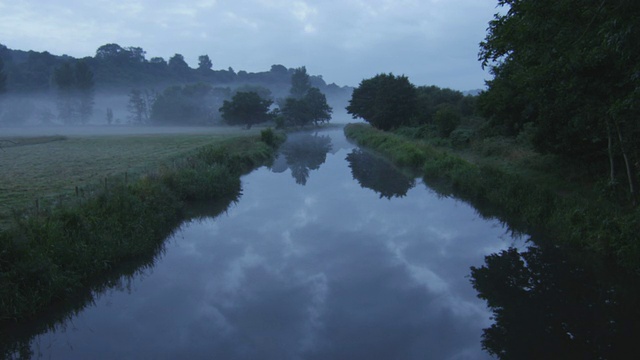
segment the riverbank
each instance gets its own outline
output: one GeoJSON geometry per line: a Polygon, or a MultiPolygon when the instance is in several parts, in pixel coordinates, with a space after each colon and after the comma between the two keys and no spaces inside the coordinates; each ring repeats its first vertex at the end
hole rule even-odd
{"type": "Polygon", "coordinates": [[[163,241],[185,216],[188,202],[196,200],[216,201],[239,195],[240,175],[268,161],[272,157],[281,137],[270,130],[265,130],[258,136],[235,136],[216,140],[181,153],[180,157],[159,163],[155,168],[133,174],[120,174],[111,176],[98,186],[92,186],[64,197],[64,201],[54,201],[28,209],[13,218],[13,223],[0,234],[0,321],[10,321],[28,318],[57,302],[62,302],[87,285],[96,277],[111,270],[121,264],[157,251],[163,241]]]}
{"type": "Polygon", "coordinates": [[[594,198],[591,193],[587,197],[579,185],[573,192],[561,194],[545,182],[535,181],[523,171],[506,171],[498,165],[466,160],[451,150],[436,148],[423,141],[408,138],[400,135],[377,130],[366,124],[350,124],[345,127],[345,135],[362,146],[370,148],[383,154],[399,165],[421,169],[425,182],[443,195],[453,195],[471,203],[485,216],[495,216],[509,223],[511,228],[521,232],[542,231],[549,236],[583,246],[635,272],[640,271],[640,210],[617,206],[603,198],[594,198]]]}

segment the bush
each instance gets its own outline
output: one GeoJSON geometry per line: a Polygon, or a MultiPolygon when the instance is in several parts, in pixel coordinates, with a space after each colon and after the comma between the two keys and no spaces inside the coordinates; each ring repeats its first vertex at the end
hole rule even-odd
{"type": "Polygon", "coordinates": [[[453,131],[457,128],[461,121],[461,117],[453,107],[449,106],[443,106],[435,113],[434,117],[434,121],[439,134],[441,137],[448,138],[453,131]]]}
{"type": "Polygon", "coordinates": [[[261,131],[261,141],[270,146],[273,147],[277,146],[276,134],[275,133],[272,128],[268,128],[261,131]]]}

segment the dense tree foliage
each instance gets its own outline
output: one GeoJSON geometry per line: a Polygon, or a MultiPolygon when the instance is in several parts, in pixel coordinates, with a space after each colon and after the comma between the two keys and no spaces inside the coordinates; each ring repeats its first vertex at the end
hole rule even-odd
{"type": "Polygon", "coordinates": [[[303,99],[307,103],[308,109],[308,117],[315,125],[319,125],[319,123],[330,122],[331,116],[333,109],[328,105],[326,97],[318,88],[312,86],[307,92],[303,99]]]}
{"type": "Polygon", "coordinates": [[[5,93],[7,89],[6,86],[7,75],[6,74],[4,71],[4,62],[1,56],[0,58],[0,96],[4,93],[5,93]]]}
{"type": "Polygon", "coordinates": [[[203,55],[199,56],[198,70],[206,72],[207,71],[211,70],[213,65],[208,55],[203,55]]]}
{"type": "MultiPolygon", "coordinates": [[[[214,123],[221,119],[217,109],[236,92],[256,92],[264,99],[282,99],[291,95],[292,81],[298,83],[297,88],[305,90],[300,99],[307,95],[312,105],[305,112],[309,117],[307,123],[328,121],[331,109],[326,103],[327,95],[333,101],[345,102],[352,89],[324,83],[321,76],[308,75],[305,68],[291,69],[279,64],[273,65],[269,71],[251,73],[244,71],[235,72],[232,68],[225,70],[212,70],[212,62],[208,55],[198,57],[198,68],[190,68],[182,55],[176,54],[167,61],[161,57],[145,58],[146,52],[140,47],[124,47],[117,44],[106,44],[99,47],[94,56],[79,60],[65,55],[57,56],[44,52],[12,50],[0,43],[0,57],[4,65],[0,75],[0,81],[7,93],[5,99],[36,92],[44,95],[57,94],[57,118],[68,124],[86,123],[91,119],[95,94],[107,93],[129,96],[131,89],[171,89],[159,99],[156,109],[165,108],[170,111],[166,116],[155,112],[155,116],[151,116],[155,99],[145,98],[148,116],[133,116],[129,120],[135,123],[165,124],[214,123]],[[216,84],[206,96],[187,99],[188,95],[183,90],[199,83],[216,84]],[[189,114],[183,122],[178,114],[179,107],[184,107],[189,114]],[[321,91],[311,90],[310,83],[321,91]],[[206,101],[203,106],[197,101],[206,101]],[[190,115],[200,114],[195,118],[190,115]]],[[[6,101],[0,123],[23,123],[28,121],[51,122],[51,109],[45,104],[23,97],[19,104],[17,100],[6,101]]],[[[102,108],[99,121],[106,121],[102,108]]],[[[127,107],[130,103],[125,99],[121,106],[127,107]]],[[[147,98],[147,90],[140,94],[147,98]]]]}
{"type": "MultiPolygon", "coordinates": [[[[94,57],[84,59],[94,73],[94,80],[98,89],[120,90],[128,92],[132,88],[143,86],[150,87],[165,87],[170,85],[203,82],[222,84],[244,83],[264,86],[284,97],[289,95],[292,77],[297,69],[288,69],[281,64],[272,65],[270,70],[261,72],[242,72],[242,78],[230,67],[224,70],[212,70],[213,65],[208,55],[203,55],[198,58],[198,68],[191,69],[181,54],[176,54],[167,61],[161,57],[145,58],[146,51],[139,47],[125,47],[112,43],[103,45],[98,48],[94,57]],[[273,90],[282,87],[277,91],[273,90]]],[[[5,73],[8,77],[7,86],[13,92],[50,91],[50,81],[54,68],[61,66],[63,62],[74,63],[78,60],[65,55],[57,56],[44,52],[12,50],[0,43],[0,56],[5,62],[5,73]]],[[[344,95],[350,92],[350,88],[336,86],[335,84],[327,85],[320,76],[308,75],[305,68],[308,83],[328,93],[344,95]]]]}
{"type": "Polygon", "coordinates": [[[306,67],[303,66],[295,70],[291,77],[291,83],[290,96],[296,99],[300,99],[306,95],[308,91],[311,87],[310,78],[306,71],[306,67]]]}
{"type": "Polygon", "coordinates": [[[70,124],[75,123],[74,104],[73,94],[74,80],[73,68],[70,63],[66,62],[55,70],[54,75],[54,80],[58,90],[57,97],[58,117],[63,123],[70,124]]]}
{"type": "Polygon", "coordinates": [[[486,300],[496,322],[484,330],[482,343],[485,350],[500,359],[623,359],[635,351],[640,323],[640,313],[637,303],[639,297],[637,279],[609,266],[597,265],[590,256],[576,256],[581,250],[558,245],[561,241],[541,242],[531,239],[527,250],[509,249],[485,257],[485,265],[471,268],[471,281],[480,298],[486,300]]]}
{"type": "Polygon", "coordinates": [[[138,89],[132,89],[129,95],[129,100],[127,105],[127,109],[129,112],[129,119],[131,123],[137,124],[141,124],[146,123],[149,119],[149,106],[142,91],[138,89]]]}
{"type": "MultiPolygon", "coordinates": [[[[290,96],[280,102],[280,115],[278,118],[278,126],[304,126],[313,123],[318,126],[321,123],[328,122],[331,118],[332,108],[328,105],[326,97],[317,87],[312,87],[310,79],[304,66],[295,70],[291,77],[291,83],[290,96]]],[[[272,67],[272,71],[277,71],[282,72],[283,68],[272,67]]]]}
{"type": "Polygon", "coordinates": [[[84,124],[88,123],[93,113],[94,99],[94,75],[86,61],[82,60],[75,64],[75,82],[76,94],[78,101],[78,115],[80,123],[84,124]]]}
{"type": "Polygon", "coordinates": [[[237,92],[229,102],[225,100],[222,106],[219,110],[221,113],[223,118],[228,124],[235,125],[244,125],[249,129],[253,125],[265,122],[272,118],[269,112],[269,108],[273,102],[270,100],[261,98],[256,92],[237,92]]]}
{"type": "Polygon", "coordinates": [[[446,106],[450,108],[454,108],[457,113],[461,116],[471,116],[474,111],[473,96],[465,96],[459,91],[446,88],[442,88],[433,85],[431,86],[420,86],[416,88],[417,93],[416,106],[416,110],[414,120],[414,125],[430,124],[434,123],[436,113],[441,107],[446,106]]]}
{"type": "Polygon", "coordinates": [[[73,66],[68,62],[63,63],[62,65],[54,70],[53,78],[58,90],[58,97],[57,102],[59,119],[67,124],[86,124],[89,120],[93,112],[94,83],[93,78],[93,74],[86,62],[81,60],[73,66]]]}
{"type": "Polygon", "coordinates": [[[190,85],[169,87],[155,97],[151,109],[150,120],[152,124],[161,125],[210,125],[214,123],[216,110],[215,104],[217,104],[215,91],[210,85],[200,83],[190,85]]]}
{"type": "Polygon", "coordinates": [[[375,127],[384,130],[389,130],[397,128],[401,126],[410,124],[416,108],[417,95],[415,86],[411,84],[406,76],[395,76],[392,74],[380,74],[370,79],[363,80],[353,92],[347,111],[355,118],[361,117],[375,127]]]}
{"type": "Polygon", "coordinates": [[[289,97],[285,99],[284,105],[281,106],[280,111],[285,126],[304,126],[313,123],[318,126],[321,123],[328,122],[331,118],[332,109],[327,103],[326,96],[318,89],[312,86],[302,98],[289,97]]]}
{"type": "Polygon", "coordinates": [[[494,79],[488,82],[489,88],[481,97],[480,104],[483,111],[494,123],[503,125],[508,133],[516,133],[522,129],[525,122],[535,125],[534,144],[539,150],[573,157],[592,162],[609,155],[611,181],[616,182],[616,160],[621,161],[632,199],[637,197],[640,125],[639,109],[640,97],[640,46],[637,40],[640,36],[637,20],[640,15],[640,2],[631,0],[578,2],[565,0],[499,0],[498,5],[509,8],[506,13],[497,15],[490,23],[485,41],[481,44],[480,59],[493,73],[494,79]]]}
{"type": "Polygon", "coordinates": [[[183,55],[176,53],[175,55],[170,58],[168,62],[168,66],[172,71],[180,73],[181,72],[187,72],[189,69],[189,67],[185,60],[183,55]]]}

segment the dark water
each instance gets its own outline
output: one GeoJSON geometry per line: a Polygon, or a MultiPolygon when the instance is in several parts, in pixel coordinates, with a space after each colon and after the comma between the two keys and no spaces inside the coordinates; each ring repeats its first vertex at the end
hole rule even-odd
{"type": "MultiPolygon", "coordinates": [[[[185,222],[167,242],[163,253],[149,266],[128,277],[127,281],[96,296],[96,300],[54,330],[26,336],[31,339],[22,351],[37,357],[60,359],[171,359],[175,358],[220,359],[486,359],[490,355],[482,349],[481,338],[485,328],[485,347],[502,356],[500,349],[526,355],[526,346],[545,346],[544,336],[551,325],[550,341],[583,334],[569,322],[590,312],[602,299],[589,302],[585,295],[602,296],[592,271],[576,270],[573,264],[541,250],[513,236],[496,220],[483,219],[471,206],[451,198],[443,198],[416,179],[402,173],[383,160],[346,142],[340,130],[315,134],[292,135],[272,167],[259,169],[243,178],[243,195],[219,216],[185,222]],[[579,283],[590,280],[594,291],[578,291],[568,297],[558,286],[579,283]],[[572,303],[553,306],[563,296],[569,300],[576,296],[585,305],[575,314],[566,314],[572,303]],[[554,260],[568,268],[568,275],[545,275],[544,269],[558,270],[554,260]],[[497,312],[499,323],[493,322],[487,303],[497,312]],[[522,258],[540,267],[521,268],[522,258]],[[564,313],[553,319],[553,309],[564,313]],[[535,339],[527,338],[527,332],[536,334],[535,339]],[[513,336],[499,336],[502,332],[511,332],[513,336]]],[[[605,312],[599,320],[607,324],[608,308],[596,308],[605,312]]],[[[589,347],[582,354],[594,354],[589,347]]]]}

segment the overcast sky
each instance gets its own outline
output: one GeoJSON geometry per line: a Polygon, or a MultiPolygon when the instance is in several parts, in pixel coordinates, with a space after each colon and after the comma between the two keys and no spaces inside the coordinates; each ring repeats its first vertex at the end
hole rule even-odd
{"type": "Polygon", "coordinates": [[[478,45],[484,38],[488,23],[497,11],[496,0],[330,0],[308,1],[282,0],[205,0],[181,1],[159,0],[55,0],[0,0],[0,43],[12,49],[46,51],[58,55],[67,54],[75,57],[94,56],[97,48],[108,43],[141,47],[146,51],[146,58],[160,56],[166,59],[179,52],[192,67],[196,67],[198,55],[208,54],[212,60],[214,69],[232,68],[252,72],[269,70],[272,64],[281,64],[290,68],[305,65],[310,74],[322,75],[328,83],[357,86],[360,81],[380,73],[405,74],[415,85],[435,85],[462,90],[482,88],[489,76],[477,62],[478,45]]]}

